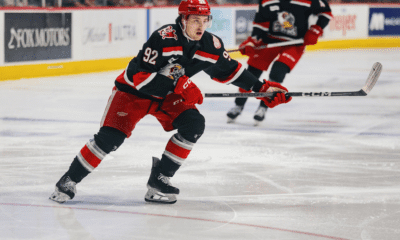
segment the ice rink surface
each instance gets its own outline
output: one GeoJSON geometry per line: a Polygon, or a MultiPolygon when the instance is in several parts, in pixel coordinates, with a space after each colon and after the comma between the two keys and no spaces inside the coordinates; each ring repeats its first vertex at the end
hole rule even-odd
{"type": "MultiPolygon", "coordinates": [[[[383,49],[318,52],[308,52],[282,84],[292,91],[358,91],[365,83],[374,62],[382,62],[383,72],[371,93],[364,97],[296,98],[289,103],[269,110],[265,121],[259,127],[253,127],[253,114],[258,105],[257,99],[250,99],[235,124],[226,124],[226,113],[233,105],[233,98],[208,98],[198,107],[206,119],[206,131],[171,182],[182,190],[175,205],[150,204],[144,201],[152,156],[161,157],[167,142],[174,132],[165,132],[153,116],[145,117],[137,126],[132,135],[117,151],[108,155],[95,171],[77,185],[78,193],[74,199],[64,204],[58,204],[49,200],[55,184],[68,168],[75,156],[89,139],[96,133],[115,79],[121,71],[0,82],[0,239],[186,239],[265,239],[288,240],[360,239],[365,240],[400,240],[400,49],[383,49]]],[[[236,92],[237,88],[216,83],[203,73],[192,78],[204,93],[219,92],[236,92]]]]}

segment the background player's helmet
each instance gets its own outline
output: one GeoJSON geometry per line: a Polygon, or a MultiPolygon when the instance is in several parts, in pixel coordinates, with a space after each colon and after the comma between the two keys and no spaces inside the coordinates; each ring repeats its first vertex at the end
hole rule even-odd
{"type": "Polygon", "coordinates": [[[207,1],[208,0],[182,0],[179,6],[178,11],[182,18],[186,18],[186,20],[189,15],[200,15],[211,16],[211,12],[210,7],[207,1]]]}

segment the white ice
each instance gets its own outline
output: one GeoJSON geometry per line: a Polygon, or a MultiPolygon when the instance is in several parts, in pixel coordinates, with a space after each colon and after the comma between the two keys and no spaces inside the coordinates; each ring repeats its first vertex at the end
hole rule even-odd
{"type": "MultiPolygon", "coordinates": [[[[383,72],[371,93],[364,97],[295,98],[288,104],[269,110],[265,121],[258,127],[253,127],[253,114],[258,105],[257,99],[250,99],[236,124],[226,124],[226,113],[234,105],[232,98],[208,98],[198,107],[206,119],[206,131],[171,182],[182,190],[175,205],[148,204],[144,200],[152,156],[160,157],[173,132],[165,133],[154,117],[145,117],[137,126],[132,135],[117,151],[110,154],[95,171],[77,185],[78,193],[74,199],[64,204],[58,204],[48,199],[58,181],[82,147],[96,133],[115,79],[121,71],[0,82],[0,239],[253,239],[308,240],[332,239],[393,240],[400,239],[400,63],[400,49],[361,50],[307,52],[295,69],[286,78],[284,84],[290,91],[357,91],[364,85],[374,61],[383,64],[383,72]]],[[[192,78],[203,92],[236,92],[238,88],[215,83],[204,73],[192,78]]]]}

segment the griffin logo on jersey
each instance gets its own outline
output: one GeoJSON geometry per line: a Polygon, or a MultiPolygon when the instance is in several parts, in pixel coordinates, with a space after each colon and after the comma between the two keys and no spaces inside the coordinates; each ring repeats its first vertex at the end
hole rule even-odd
{"type": "Polygon", "coordinates": [[[175,38],[173,39],[178,40],[178,36],[176,34],[176,30],[172,29],[172,26],[168,26],[168,27],[162,29],[158,31],[160,35],[161,35],[163,40],[167,38],[175,38]]]}
{"type": "Polygon", "coordinates": [[[181,65],[176,63],[171,63],[173,64],[169,64],[162,68],[158,73],[163,75],[171,79],[176,81],[185,74],[185,70],[181,65]]]}
{"type": "Polygon", "coordinates": [[[297,27],[294,26],[295,20],[294,16],[290,13],[283,11],[285,12],[279,12],[278,15],[278,20],[273,23],[273,31],[275,32],[279,32],[292,36],[297,36],[297,27]]]}

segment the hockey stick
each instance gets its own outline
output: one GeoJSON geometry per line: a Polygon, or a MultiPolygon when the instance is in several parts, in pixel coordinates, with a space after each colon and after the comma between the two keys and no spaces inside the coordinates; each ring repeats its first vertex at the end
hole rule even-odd
{"type": "MultiPolygon", "coordinates": [[[[283,42],[273,43],[260,46],[255,48],[257,50],[259,50],[267,48],[271,48],[285,46],[291,45],[302,44],[304,43],[304,40],[302,39],[296,39],[298,40],[294,40],[283,42]]],[[[233,49],[235,50],[230,50],[226,51],[229,53],[232,52],[236,52],[241,50],[239,49],[233,49]]]]}
{"type": "MultiPolygon", "coordinates": [[[[373,65],[364,87],[360,91],[344,92],[288,92],[284,95],[287,97],[323,97],[344,96],[365,96],[371,91],[378,79],[381,73],[382,69],[382,64],[376,61],[373,65]]],[[[256,93],[208,93],[204,94],[204,97],[233,97],[237,98],[260,97],[272,97],[278,92],[258,92],[256,93]]]]}

